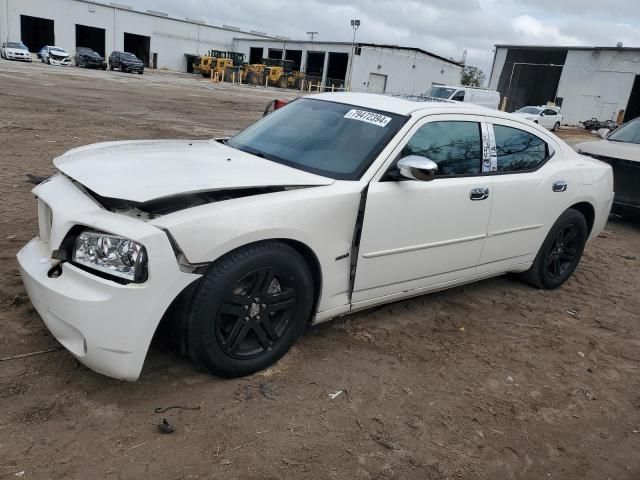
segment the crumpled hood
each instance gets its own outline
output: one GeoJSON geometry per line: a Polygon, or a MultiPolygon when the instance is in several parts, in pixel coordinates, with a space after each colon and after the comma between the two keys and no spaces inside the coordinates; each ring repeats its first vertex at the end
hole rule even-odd
{"type": "Polygon", "coordinates": [[[264,187],[311,186],[331,185],[332,179],[316,175],[276,163],[226,146],[214,140],[195,141],[185,140],[145,140],[138,141],[106,142],[72,149],[54,160],[57,169],[102,197],[121,199],[141,203],[174,195],[222,190],[264,187]]]}
{"type": "Polygon", "coordinates": [[[602,140],[580,143],[575,146],[576,150],[581,153],[621,159],[640,162],[640,144],[638,144],[602,140]]]}

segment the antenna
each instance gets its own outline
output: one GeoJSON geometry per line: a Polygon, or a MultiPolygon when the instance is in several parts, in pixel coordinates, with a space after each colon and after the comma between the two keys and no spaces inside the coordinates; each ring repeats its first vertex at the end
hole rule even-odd
{"type": "Polygon", "coordinates": [[[468,53],[466,49],[463,52],[463,54],[462,59],[460,63],[463,65],[466,65],[466,62],[468,53]]]}
{"type": "Polygon", "coordinates": [[[317,37],[318,33],[317,31],[307,31],[309,32],[305,32],[310,36],[310,40],[313,42],[316,35],[317,37]]]}

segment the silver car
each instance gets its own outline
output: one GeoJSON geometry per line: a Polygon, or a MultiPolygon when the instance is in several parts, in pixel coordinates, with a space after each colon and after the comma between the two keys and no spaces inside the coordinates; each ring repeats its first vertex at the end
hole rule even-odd
{"type": "Polygon", "coordinates": [[[612,166],[614,174],[614,189],[615,193],[613,211],[622,214],[640,215],[640,117],[629,122],[605,136],[602,140],[586,142],[575,145],[578,152],[606,162],[612,166]]]}

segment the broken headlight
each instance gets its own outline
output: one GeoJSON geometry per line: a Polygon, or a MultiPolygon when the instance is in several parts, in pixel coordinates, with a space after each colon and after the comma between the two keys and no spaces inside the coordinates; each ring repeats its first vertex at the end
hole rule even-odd
{"type": "Polygon", "coordinates": [[[114,235],[93,231],[83,231],[76,237],[72,254],[72,261],[78,265],[133,282],[144,282],[147,277],[147,257],[145,247],[134,241],[114,235]]]}

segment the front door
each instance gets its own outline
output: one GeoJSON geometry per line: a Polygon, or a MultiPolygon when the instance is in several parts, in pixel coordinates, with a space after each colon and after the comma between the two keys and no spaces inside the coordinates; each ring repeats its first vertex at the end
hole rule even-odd
{"type": "Polygon", "coordinates": [[[394,162],[408,155],[419,155],[433,160],[439,166],[436,178],[430,181],[402,180],[385,176],[371,182],[367,194],[352,302],[357,306],[373,299],[439,287],[472,276],[480,258],[485,240],[492,202],[492,176],[481,176],[483,160],[482,117],[467,115],[436,115],[418,122],[393,153],[394,162]],[[478,191],[486,191],[486,195],[478,195],[478,191]]]}

